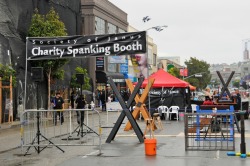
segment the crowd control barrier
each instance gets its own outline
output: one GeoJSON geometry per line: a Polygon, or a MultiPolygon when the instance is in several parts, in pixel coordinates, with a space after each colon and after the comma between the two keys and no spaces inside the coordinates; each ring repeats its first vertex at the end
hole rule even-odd
{"type": "Polygon", "coordinates": [[[55,147],[60,151],[64,152],[63,146],[95,146],[99,148],[99,153],[101,153],[101,126],[100,115],[98,111],[94,109],[75,109],[53,110],[43,110],[31,109],[29,110],[25,110],[21,117],[21,140],[22,150],[24,153],[24,155],[27,155],[31,149],[35,149],[36,152],[39,153],[44,150],[48,147],[55,147]]]}
{"type": "Polygon", "coordinates": [[[184,118],[185,124],[185,150],[214,150],[233,151],[235,148],[235,143],[234,128],[235,120],[234,111],[231,106],[227,109],[219,110],[210,108],[201,110],[198,105],[197,109],[197,113],[186,113],[184,118]]]}

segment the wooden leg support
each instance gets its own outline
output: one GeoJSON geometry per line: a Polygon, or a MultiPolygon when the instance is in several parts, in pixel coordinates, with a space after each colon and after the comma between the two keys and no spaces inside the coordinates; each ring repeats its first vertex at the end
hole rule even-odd
{"type": "Polygon", "coordinates": [[[153,139],[154,137],[154,130],[153,132],[154,128],[154,120],[152,119],[145,119],[146,125],[146,127],[144,133],[144,140],[146,138],[146,134],[149,129],[150,134],[152,134],[153,139]]]}
{"type": "Polygon", "coordinates": [[[158,122],[157,123],[160,129],[163,129],[163,127],[159,113],[154,113],[153,116],[154,122],[158,122]]]}

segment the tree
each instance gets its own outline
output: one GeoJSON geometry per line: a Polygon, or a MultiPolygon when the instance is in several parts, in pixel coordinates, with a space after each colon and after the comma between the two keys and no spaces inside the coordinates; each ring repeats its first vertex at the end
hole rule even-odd
{"type": "Polygon", "coordinates": [[[233,82],[233,86],[239,88],[240,84],[240,80],[234,80],[233,82]]]}
{"type": "Polygon", "coordinates": [[[77,84],[76,78],[76,74],[83,74],[84,76],[84,84],[82,85],[82,89],[85,90],[91,90],[90,87],[91,89],[90,83],[90,79],[88,75],[87,69],[85,69],[81,67],[79,67],[79,66],[75,68],[75,72],[77,73],[72,75],[71,83],[71,87],[75,88],[77,87],[81,87],[81,86],[78,82],[77,84]]]}
{"type": "Polygon", "coordinates": [[[16,86],[16,78],[15,73],[16,73],[14,69],[13,69],[11,65],[6,65],[0,64],[0,74],[2,78],[1,77],[1,81],[4,81],[9,82],[10,80],[10,76],[12,76],[12,86],[16,86]]]}
{"type": "Polygon", "coordinates": [[[175,67],[174,67],[170,69],[169,69],[168,73],[178,78],[182,77],[180,75],[180,69],[179,69],[175,67]]]}
{"type": "MultiPolygon", "coordinates": [[[[43,15],[39,14],[37,9],[36,9],[32,18],[30,27],[28,31],[28,36],[31,37],[48,37],[61,36],[65,36],[67,35],[65,26],[63,22],[59,20],[59,16],[52,7],[51,10],[45,15],[43,15]]],[[[50,90],[51,80],[55,79],[59,79],[63,80],[64,74],[64,70],[62,70],[62,68],[67,62],[68,64],[68,60],[64,59],[59,59],[61,60],[49,60],[31,61],[31,65],[37,67],[43,67],[44,72],[47,80],[48,88],[48,108],[50,104],[50,90]]]]}
{"type": "Polygon", "coordinates": [[[190,83],[191,85],[195,86],[200,89],[202,89],[206,88],[208,84],[209,84],[211,79],[211,75],[209,69],[210,65],[207,62],[191,57],[189,61],[188,61],[183,62],[185,63],[188,69],[188,74],[189,76],[194,75],[194,77],[191,77],[185,80],[186,81],[190,83]],[[198,74],[196,73],[201,73],[202,77],[200,78],[195,78],[195,74],[198,74]]]}

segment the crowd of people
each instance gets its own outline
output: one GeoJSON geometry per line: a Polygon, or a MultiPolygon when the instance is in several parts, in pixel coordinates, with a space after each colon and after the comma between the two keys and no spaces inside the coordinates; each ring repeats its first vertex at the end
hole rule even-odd
{"type": "MultiPolygon", "coordinates": [[[[65,108],[64,103],[65,103],[62,97],[61,96],[60,92],[56,92],[56,94],[51,100],[51,105],[54,110],[56,110],[53,115],[53,124],[56,125],[57,125],[57,121],[58,117],[61,124],[65,123],[64,122],[64,118],[63,111],[61,111],[65,108]]],[[[77,94],[73,91],[72,90],[70,97],[70,107],[74,109],[74,108],[79,109],[85,109],[86,107],[86,101],[83,95],[75,95],[77,94]]],[[[84,110],[80,110],[82,111],[76,111],[77,115],[77,122],[82,125],[84,122],[84,110]]]]}
{"type": "Polygon", "coordinates": [[[239,110],[241,106],[241,96],[239,92],[239,89],[235,89],[234,91],[235,91],[234,95],[230,98],[228,94],[225,91],[222,95],[220,99],[220,95],[222,94],[219,94],[218,90],[214,90],[212,95],[210,89],[211,88],[206,88],[205,91],[205,99],[203,103],[205,105],[212,105],[216,102],[218,102],[218,100],[226,102],[231,102],[233,103],[235,98],[236,102],[234,105],[234,109],[237,110],[239,110]]]}

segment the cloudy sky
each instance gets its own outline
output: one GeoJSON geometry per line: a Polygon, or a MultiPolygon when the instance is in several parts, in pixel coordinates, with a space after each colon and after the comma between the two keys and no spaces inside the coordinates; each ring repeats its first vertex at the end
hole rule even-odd
{"type": "Polygon", "coordinates": [[[157,25],[166,25],[169,27],[160,32],[149,30],[148,33],[151,36],[158,47],[158,54],[161,56],[180,56],[182,64],[191,57],[195,57],[200,60],[203,60],[210,64],[219,63],[226,63],[230,64],[236,62],[243,61],[244,41],[249,40],[249,49],[250,47],[250,0],[108,0],[128,14],[128,21],[130,25],[141,31],[157,25]],[[152,19],[144,24],[142,20],[144,16],[148,16],[152,19]]]}

